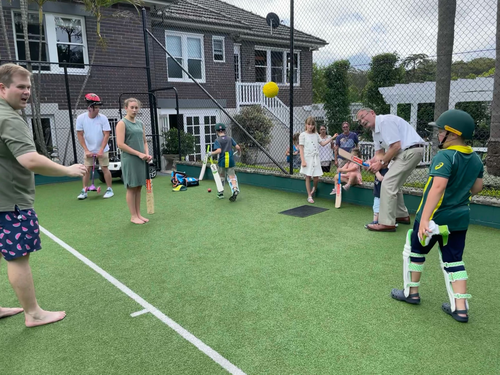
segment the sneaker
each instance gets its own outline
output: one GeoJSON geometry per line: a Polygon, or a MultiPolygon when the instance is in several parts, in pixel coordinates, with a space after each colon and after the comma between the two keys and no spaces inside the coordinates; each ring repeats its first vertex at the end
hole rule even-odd
{"type": "Polygon", "coordinates": [[[112,188],[108,187],[103,197],[103,198],[107,199],[105,198],[110,198],[114,196],[114,192],[113,192],[112,188]]]}
{"type": "Polygon", "coordinates": [[[232,195],[229,199],[232,203],[233,202],[237,199],[237,196],[239,192],[238,190],[235,190],[232,195]]]}
{"type": "Polygon", "coordinates": [[[217,197],[220,199],[223,199],[224,197],[224,195],[222,191],[221,193],[217,193],[217,197]]]}
{"type": "Polygon", "coordinates": [[[331,190],[333,191],[330,192],[330,195],[336,195],[336,189],[335,188],[331,190]]]}
{"type": "Polygon", "coordinates": [[[82,189],[81,193],[79,194],[77,198],[80,200],[86,199],[87,197],[87,192],[86,194],[85,189],[82,189]]]}
{"type": "Polygon", "coordinates": [[[346,191],[348,191],[350,189],[350,185],[348,184],[344,185],[341,187],[346,191]]]}

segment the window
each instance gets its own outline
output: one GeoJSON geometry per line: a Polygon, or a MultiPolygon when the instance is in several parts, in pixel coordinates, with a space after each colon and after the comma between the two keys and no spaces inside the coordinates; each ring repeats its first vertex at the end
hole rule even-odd
{"type": "MultiPolygon", "coordinates": [[[[294,61],[293,62],[293,80],[294,84],[298,83],[299,81],[299,74],[298,76],[299,68],[298,70],[299,64],[299,57],[297,53],[294,53],[293,56],[294,61]]],[[[286,77],[286,81],[289,85],[290,81],[290,53],[286,53],[287,59],[287,66],[286,77]]]]}
{"type": "MultiPolygon", "coordinates": [[[[41,52],[41,60],[60,64],[49,64],[42,66],[42,70],[49,71],[53,73],[62,73],[63,63],[68,63],[68,72],[75,74],[86,74],[87,67],[83,64],[88,64],[88,57],[84,18],[76,16],[61,15],[46,13],[45,12],[41,30],[39,26],[38,13],[28,13],[28,25],[29,45],[31,60],[35,61],[39,61],[40,54],[39,45],[40,39],[42,43],[41,52]]],[[[19,11],[13,11],[14,33],[16,44],[16,52],[18,60],[26,60],[25,47],[21,14],[19,11]]]]}
{"type": "MultiPolygon", "coordinates": [[[[45,145],[49,154],[53,152],[54,150],[53,140],[52,133],[51,119],[49,118],[41,118],[41,123],[43,136],[45,143],[45,145]]],[[[37,140],[37,133],[35,130],[35,123],[33,118],[30,118],[33,132],[33,138],[36,143],[37,140]]]]}
{"type": "Polygon", "coordinates": [[[235,82],[241,82],[241,73],[240,54],[240,45],[236,45],[235,43],[234,48],[234,58],[235,78],[235,82]]]}
{"type": "MultiPolygon", "coordinates": [[[[38,15],[33,13],[28,13],[28,31],[29,49],[31,57],[31,60],[38,61],[48,61],[47,56],[47,46],[44,27],[42,22],[42,27],[40,31],[38,19],[38,15]],[[41,60],[39,53],[40,52],[39,45],[41,39],[41,60]]],[[[26,60],[26,56],[25,45],[22,22],[21,17],[21,13],[14,12],[13,15],[17,55],[18,60],[26,60]]],[[[40,68],[43,70],[50,70],[50,65],[45,65],[40,68]]]]}
{"type": "MultiPolygon", "coordinates": [[[[284,50],[281,51],[277,50],[269,50],[261,48],[255,50],[255,82],[264,82],[273,81],[279,84],[289,84],[290,80],[289,78],[290,70],[290,53],[284,50]]],[[[294,55],[293,73],[294,85],[300,85],[300,55],[297,51],[294,55]]]]}
{"type": "Polygon", "coordinates": [[[225,52],[224,37],[215,36],[212,38],[213,52],[213,60],[216,62],[225,62],[225,52]]]}
{"type": "Polygon", "coordinates": [[[256,78],[255,81],[258,82],[266,82],[268,81],[267,76],[267,52],[265,51],[256,50],[255,53],[255,74],[256,78]]]}
{"type": "Polygon", "coordinates": [[[166,31],[166,45],[167,51],[174,57],[172,58],[167,55],[167,73],[169,81],[183,81],[187,82],[191,81],[189,77],[179,66],[174,60],[174,59],[198,81],[203,83],[205,80],[204,58],[203,43],[203,36],[201,35],[176,33],[177,32],[166,31]]]}

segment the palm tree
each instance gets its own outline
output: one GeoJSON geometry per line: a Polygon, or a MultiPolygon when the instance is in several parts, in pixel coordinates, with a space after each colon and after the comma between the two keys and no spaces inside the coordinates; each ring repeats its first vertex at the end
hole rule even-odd
{"type": "Polygon", "coordinates": [[[491,107],[492,112],[491,113],[490,136],[488,143],[488,150],[486,160],[486,166],[489,174],[496,176],[500,176],[500,0],[497,9],[496,49],[496,61],[494,75],[494,80],[493,97],[491,107]]]}
{"type": "MultiPolygon", "coordinates": [[[[38,151],[42,154],[48,156],[48,155],[41,119],[37,88],[34,76],[32,74],[31,79],[31,98],[30,96],[32,115],[32,121],[34,126],[34,130],[36,138],[35,141],[38,151]]],[[[21,15],[22,19],[22,24],[25,48],[25,55],[28,62],[27,67],[29,71],[32,71],[30,47],[29,46],[28,23],[28,0],[20,0],[21,15]]]]}
{"type": "MultiPolygon", "coordinates": [[[[449,109],[449,101],[451,81],[451,72],[452,58],[454,39],[454,31],[456,8],[456,0],[438,0],[438,25],[437,48],[437,60],[436,83],[434,118],[435,120],[444,112],[449,109]]],[[[433,143],[433,154],[438,153],[437,142],[433,143]]],[[[434,129],[432,138],[434,141],[437,137],[437,133],[434,129]]]]}
{"type": "Polygon", "coordinates": [[[410,82],[414,82],[415,80],[416,70],[417,68],[428,60],[428,55],[421,53],[419,54],[412,54],[405,58],[401,63],[402,66],[407,70],[411,69],[411,73],[410,77],[408,77],[407,81],[410,82]]]}
{"type": "MultiPolygon", "coordinates": [[[[73,118],[76,118],[79,104],[84,92],[91,73],[92,67],[93,66],[98,44],[104,48],[106,47],[106,42],[101,33],[101,21],[103,17],[102,8],[108,8],[117,3],[127,3],[134,6],[138,13],[139,14],[138,6],[142,6],[142,0],[82,0],[85,7],[96,19],[97,24],[96,27],[96,33],[98,37],[98,42],[94,47],[86,74],[78,95],[75,105],[73,108],[73,118]]],[[[68,140],[65,147],[63,161],[66,159],[68,149],[70,133],[68,133],[68,140]]]]}
{"type": "MultiPolygon", "coordinates": [[[[0,25],[2,29],[2,35],[5,42],[7,52],[7,56],[8,60],[12,61],[12,58],[8,36],[5,21],[3,8],[2,1],[0,1],[0,25]]],[[[1,60],[1,55],[0,58],[1,60]]]]}

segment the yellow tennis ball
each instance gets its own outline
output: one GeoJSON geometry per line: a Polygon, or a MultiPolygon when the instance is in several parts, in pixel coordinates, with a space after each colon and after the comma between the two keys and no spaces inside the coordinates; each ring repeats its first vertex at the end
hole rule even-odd
{"type": "Polygon", "coordinates": [[[271,98],[275,97],[278,93],[279,92],[279,88],[277,84],[274,82],[270,81],[263,86],[263,92],[266,97],[271,98]]]}

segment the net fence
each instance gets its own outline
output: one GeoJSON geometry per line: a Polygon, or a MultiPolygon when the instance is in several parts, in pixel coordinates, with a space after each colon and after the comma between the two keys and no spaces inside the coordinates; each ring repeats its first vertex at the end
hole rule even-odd
{"type": "MultiPolygon", "coordinates": [[[[292,20],[291,1],[207,0],[160,1],[146,7],[146,24],[149,34],[146,55],[140,16],[132,7],[114,6],[127,17],[116,18],[109,9],[103,22],[108,42],[106,52],[99,50],[97,64],[88,64],[96,21],[83,12],[77,17],[61,17],[58,12],[44,14],[44,30],[39,30],[37,13],[30,13],[28,20],[32,60],[39,54],[40,39],[44,44],[41,66],[32,61],[35,82],[34,106],[28,106],[26,113],[41,152],[66,165],[82,160],[83,152],[75,133],[76,117],[87,110],[82,96],[88,92],[96,92],[104,102],[100,112],[108,117],[111,125],[110,157],[120,160],[113,128],[120,119],[120,101],[131,95],[143,102],[139,117],[144,122],[149,145],[157,169],[167,168],[165,155],[178,155],[191,162],[201,161],[216,138],[215,125],[222,122],[243,150],[237,159],[237,167],[282,174],[299,174],[300,164],[287,158],[293,136],[304,131],[306,118],[313,118],[322,138],[340,134],[336,141],[320,150],[325,179],[332,179],[342,161],[335,153],[335,145],[348,149],[357,145],[364,160],[374,157],[372,136],[356,123],[356,113],[360,108],[370,107],[378,114],[395,114],[408,121],[425,141],[424,158],[405,183],[405,187],[418,193],[423,190],[431,160],[437,149],[437,143],[427,124],[435,118],[436,102],[436,84],[443,76],[437,61],[444,46],[451,51],[449,91],[447,108],[463,109],[472,115],[477,126],[470,146],[485,161],[492,132],[491,114],[500,110],[492,107],[494,73],[497,3],[490,0],[461,0],[456,2],[456,11],[446,9],[440,13],[450,16],[439,18],[439,8],[454,2],[433,0],[372,2],[356,0],[343,4],[320,0],[294,3],[292,20]],[[265,97],[262,86],[271,81],[277,84],[279,91],[275,97],[265,97]],[[438,30],[451,30],[452,39],[438,39],[438,30]],[[149,88],[145,56],[149,56],[151,84],[149,88]],[[62,63],[47,62],[52,54],[62,63]],[[49,43],[56,39],[54,52],[49,43]]],[[[9,43],[16,51],[17,63],[24,64],[21,17],[13,4],[4,13],[8,30],[14,37],[9,43]]],[[[483,197],[487,200],[500,202],[500,180],[485,168],[483,197]]],[[[369,186],[375,177],[363,170],[363,183],[369,186]]],[[[5,63],[5,46],[0,44],[1,63],[5,63]]]]}
{"type": "MultiPolygon", "coordinates": [[[[293,53],[290,53],[291,16],[290,1],[256,2],[245,0],[194,0],[174,2],[164,7],[157,6],[151,13],[151,30],[159,42],[152,45],[154,67],[153,82],[158,85],[167,79],[179,89],[186,131],[194,134],[196,147],[191,160],[201,160],[206,146],[215,139],[214,122],[222,122],[229,126],[230,133],[244,149],[238,165],[242,167],[289,173],[288,151],[292,134],[304,132],[307,117],[315,118],[318,131],[324,126],[326,132],[322,136],[355,133],[349,137],[342,136],[334,144],[347,147],[354,142],[364,159],[373,158],[374,150],[371,135],[356,123],[356,113],[360,108],[370,107],[378,114],[395,114],[409,122],[425,142],[423,160],[405,183],[406,188],[420,192],[426,183],[429,164],[437,150],[437,143],[427,124],[434,120],[435,112],[438,51],[442,51],[443,43],[452,45],[449,108],[462,109],[471,114],[476,124],[474,137],[470,144],[484,162],[487,154],[491,120],[495,58],[496,2],[484,0],[476,1],[457,1],[454,20],[451,8],[449,16],[439,20],[439,7],[451,2],[432,0],[413,2],[390,1],[381,3],[356,0],[342,5],[324,1],[294,3],[293,53]],[[270,81],[277,83],[280,91],[275,98],[267,98],[263,93],[263,85],[270,81]],[[191,74],[229,114],[222,112],[191,79],[191,74]],[[454,38],[438,42],[438,29],[451,28],[454,38]],[[293,72],[293,87],[289,84],[293,72]],[[341,127],[346,121],[350,128],[341,127]]],[[[321,151],[322,165],[326,167],[325,178],[333,178],[341,158],[337,157],[333,148],[328,145],[321,151]]],[[[485,189],[482,195],[492,199],[500,199],[500,179],[485,171],[485,189]]],[[[371,173],[363,172],[364,183],[368,184],[374,179],[371,173]]],[[[299,165],[294,165],[294,173],[299,173],[299,165]]]]}

